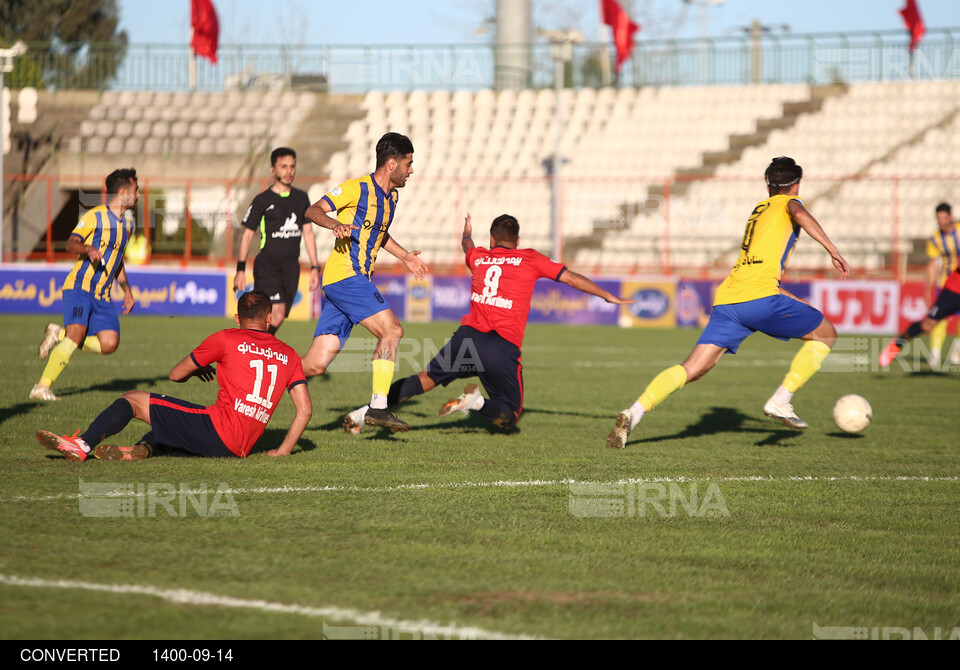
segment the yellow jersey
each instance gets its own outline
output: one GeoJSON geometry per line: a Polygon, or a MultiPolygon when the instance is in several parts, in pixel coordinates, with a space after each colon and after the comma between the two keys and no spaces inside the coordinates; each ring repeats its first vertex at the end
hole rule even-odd
{"type": "Polygon", "coordinates": [[[64,283],[63,290],[77,289],[92,293],[97,299],[109,301],[111,285],[121,265],[127,243],[135,229],[135,223],[114,215],[107,206],[98,206],[88,211],[80,220],[71,234],[81,238],[84,244],[98,248],[103,257],[101,262],[93,264],[86,254],[79,255],[64,283]]]}
{"type": "Polygon", "coordinates": [[[797,196],[775,195],[757,204],[747,222],[739,257],[731,273],[718,288],[715,295],[714,305],[735,304],[779,294],[782,274],[796,243],[801,229],[793,220],[788,210],[788,205],[791,200],[804,204],[797,196]]]}
{"type": "Polygon", "coordinates": [[[960,242],[955,225],[953,230],[949,233],[944,233],[939,230],[927,240],[927,255],[930,260],[942,258],[937,284],[939,288],[943,286],[950,274],[958,268],[960,253],[960,242]]]}
{"type": "Polygon", "coordinates": [[[321,198],[336,212],[339,223],[350,226],[355,225],[360,228],[352,231],[350,237],[337,239],[323,270],[322,285],[327,286],[348,277],[363,275],[369,279],[373,274],[377,255],[386,238],[388,229],[393,220],[398,198],[397,190],[392,188],[389,195],[376,183],[372,174],[360,178],[347,181],[333,189],[321,198]]]}

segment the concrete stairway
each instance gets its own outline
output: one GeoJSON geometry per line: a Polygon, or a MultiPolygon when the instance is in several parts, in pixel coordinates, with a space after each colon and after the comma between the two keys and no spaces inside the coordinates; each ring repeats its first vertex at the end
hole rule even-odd
{"type": "MultiPolygon", "coordinates": [[[[671,196],[683,196],[688,190],[692,180],[714,176],[719,166],[736,162],[747,148],[764,145],[772,131],[792,127],[802,114],[818,113],[828,98],[845,94],[848,88],[844,83],[812,87],[808,100],[783,103],[781,116],[774,118],[757,120],[754,132],[747,134],[734,134],[729,137],[729,147],[724,151],[704,153],[701,165],[693,168],[677,170],[671,187],[671,196]]],[[[565,244],[565,255],[571,259],[579,249],[600,249],[606,232],[621,228],[633,218],[633,213],[640,211],[656,212],[662,202],[662,188],[658,185],[649,188],[644,201],[621,203],[617,218],[610,220],[599,220],[594,222],[594,234],[566,239],[565,244]]]]}

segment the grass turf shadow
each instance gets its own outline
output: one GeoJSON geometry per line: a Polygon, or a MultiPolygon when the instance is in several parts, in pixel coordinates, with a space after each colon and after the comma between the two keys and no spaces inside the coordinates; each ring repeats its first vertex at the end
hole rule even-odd
{"type": "MultiPolygon", "coordinates": [[[[287,429],[280,428],[271,429],[267,428],[255,444],[247,456],[264,453],[270,450],[278,448],[283,441],[287,433],[287,429]]],[[[318,449],[318,445],[310,439],[306,437],[306,430],[297,442],[294,454],[298,450],[304,452],[309,452],[318,449]]]]}
{"type": "Polygon", "coordinates": [[[699,421],[672,435],[652,437],[627,442],[627,445],[651,443],[688,438],[694,438],[723,433],[752,433],[767,434],[764,438],[755,443],[756,446],[767,446],[777,444],[788,437],[797,436],[800,431],[785,429],[771,429],[759,427],[748,426],[746,422],[755,422],[757,418],[745,414],[733,408],[723,407],[712,407],[709,412],[701,416],[699,421]]]}

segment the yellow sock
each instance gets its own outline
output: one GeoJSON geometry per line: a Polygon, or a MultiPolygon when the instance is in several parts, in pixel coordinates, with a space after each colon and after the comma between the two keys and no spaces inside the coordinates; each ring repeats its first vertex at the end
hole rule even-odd
{"type": "Polygon", "coordinates": [[[947,320],[943,319],[936,324],[930,333],[930,342],[931,354],[938,357],[941,353],[946,338],[947,326],[947,320]]]}
{"type": "Polygon", "coordinates": [[[783,380],[782,385],[789,393],[794,393],[802,387],[820,368],[824,360],[831,350],[825,343],[812,340],[804,343],[796,355],[791,364],[790,370],[783,380]]]}
{"type": "Polygon", "coordinates": [[[48,362],[44,370],[39,383],[44,386],[50,387],[52,383],[56,380],[68,363],[71,356],[77,348],[77,344],[72,340],[66,338],[50,351],[48,362]]]}
{"type": "Polygon", "coordinates": [[[373,382],[372,389],[373,393],[370,405],[373,408],[383,409],[387,407],[387,396],[394,376],[395,362],[388,360],[379,359],[372,362],[373,376],[373,382]]]}
{"type": "Polygon", "coordinates": [[[101,345],[99,339],[95,336],[89,336],[85,338],[82,349],[84,352],[91,353],[95,353],[99,354],[102,353],[101,345]]]}
{"type": "Polygon", "coordinates": [[[684,386],[687,380],[686,370],[681,365],[676,365],[661,372],[651,381],[637,401],[642,405],[645,411],[649,411],[658,405],[670,395],[684,386]]]}

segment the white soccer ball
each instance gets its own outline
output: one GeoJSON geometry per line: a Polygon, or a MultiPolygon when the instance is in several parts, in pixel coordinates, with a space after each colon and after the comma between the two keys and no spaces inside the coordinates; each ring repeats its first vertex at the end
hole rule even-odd
{"type": "Polygon", "coordinates": [[[859,395],[849,394],[838,399],[833,409],[833,417],[836,424],[842,431],[849,433],[857,433],[867,428],[872,423],[872,408],[866,399],[859,395]]]}

